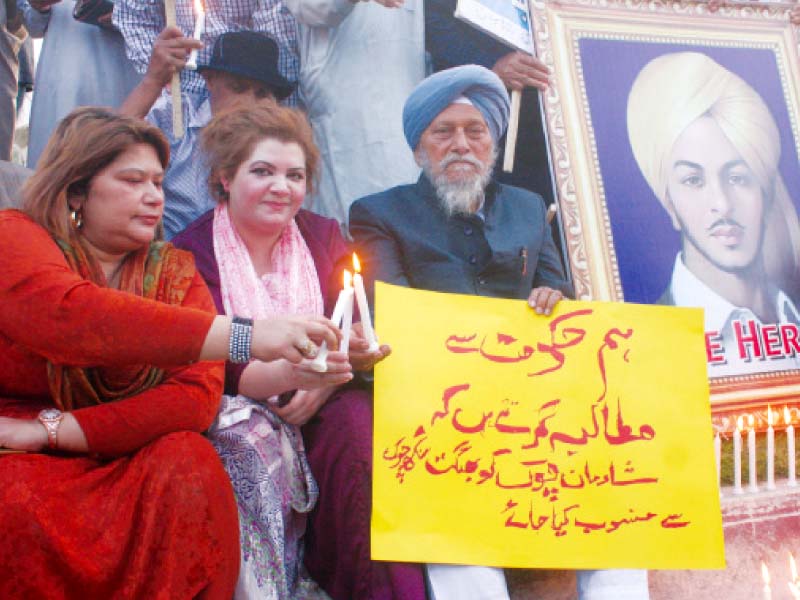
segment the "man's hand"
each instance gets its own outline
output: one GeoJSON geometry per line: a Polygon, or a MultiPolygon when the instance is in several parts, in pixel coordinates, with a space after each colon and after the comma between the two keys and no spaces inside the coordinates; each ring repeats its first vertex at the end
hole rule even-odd
{"type": "Polygon", "coordinates": [[[50,12],[52,6],[60,2],[62,0],[29,0],[29,4],[37,11],[41,13],[46,13],[50,12]]]}
{"type": "Polygon", "coordinates": [[[539,287],[533,289],[528,299],[529,306],[534,309],[537,314],[550,315],[555,306],[564,297],[561,291],[547,287],[539,287]]]}
{"type": "Polygon", "coordinates": [[[186,63],[188,56],[193,49],[202,49],[203,43],[190,37],[185,37],[179,28],[172,26],[164,29],[158,36],[155,41],[145,77],[160,88],[168,84],[173,74],[183,69],[186,63]]]}
{"type": "Polygon", "coordinates": [[[509,89],[516,90],[521,90],[527,87],[534,87],[542,91],[546,90],[549,84],[549,68],[537,58],[520,51],[516,51],[505,55],[495,63],[492,69],[509,89]]]}

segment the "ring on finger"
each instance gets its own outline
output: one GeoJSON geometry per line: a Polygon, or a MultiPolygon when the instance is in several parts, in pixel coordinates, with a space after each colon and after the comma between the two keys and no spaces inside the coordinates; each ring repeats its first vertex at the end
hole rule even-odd
{"type": "Polygon", "coordinates": [[[317,347],[310,339],[306,338],[297,345],[297,347],[303,356],[307,358],[312,358],[316,357],[317,353],[317,347]]]}

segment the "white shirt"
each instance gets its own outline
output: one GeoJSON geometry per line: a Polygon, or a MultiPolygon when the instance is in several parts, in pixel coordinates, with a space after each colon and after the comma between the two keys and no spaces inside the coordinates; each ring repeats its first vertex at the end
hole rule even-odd
{"type": "MultiPolygon", "coordinates": [[[[723,346],[726,363],[708,363],[708,377],[720,377],[800,369],[800,356],[766,358],[762,350],[762,358],[740,358],[733,322],[740,321],[743,325],[752,319],[760,326],[765,325],[750,308],[736,306],[720,296],[694,275],[684,264],[680,254],[676,258],[669,290],[675,306],[699,307],[704,309],[706,332],[716,331],[720,333],[718,341],[723,346]]],[[[779,320],[778,324],[800,324],[800,314],[794,304],[783,291],[775,288],[769,292],[774,302],[779,320]]],[[[750,334],[749,327],[745,333],[750,334]]]]}
{"type": "Polygon", "coordinates": [[[313,195],[306,198],[307,207],[325,216],[346,222],[350,205],[355,199],[399,185],[416,182],[419,171],[403,135],[402,107],[412,90],[425,75],[423,0],[406,0],[401,8],[386,8],[375,2],[353,2],[349,0],[286,0],[285,4],[299,22],[298,37],[301,60],[300,76],[300,95],[307,109],[321,155],[321,165],[319,183],[313,195]]]}

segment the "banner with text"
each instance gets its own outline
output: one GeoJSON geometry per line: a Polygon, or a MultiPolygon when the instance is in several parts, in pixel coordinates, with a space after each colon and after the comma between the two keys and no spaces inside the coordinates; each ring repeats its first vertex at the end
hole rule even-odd
{"type": "Polygon", "coordinates": [[[538,316],[522,301],[437,293],[376,284],[377,332],[393,349],[392,355],[376,367],[373,484],[372,551],[373,559],[544,568],[724,568],[723,534],[710,418],[702,310],[629,304],[562,301],[550,317],[538,316]]]}

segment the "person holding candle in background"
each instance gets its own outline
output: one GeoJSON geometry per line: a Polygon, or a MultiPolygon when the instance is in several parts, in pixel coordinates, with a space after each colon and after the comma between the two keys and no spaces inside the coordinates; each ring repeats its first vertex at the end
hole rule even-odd
{"type": "MultiPolygon", "coordinates": [[[[231,109],[214,118],[203,132],[202,143],[210,168],[209,187],[219,203],[174,239],[175,246],[191,250],[220,313],[262,318],[284,314],[331,314],[331,298],[342,284],[342,265],[351,259],[336,222],[300,209],[307,190],[312,188],[319,156],[307,120],[300,112],[267,101],[231,109]]],[[[242,366],[228,362],[222,406],[209,435],[233,481],[239,508],[242,564],[236,598],[325,598],[303,570],[303,537],[307,515],[317,500],[317,488],[305,454],[300,428],[334,395],[344,402],[367,393],[342,386],[353,379],[351,368],[369,369],[390,352],[387,346],[369,352],[357,326],[352,327],[350,353],[329,350],[324,373],[301,369],[286,361],[252,362],[242,366]]]]}
{"type": "MultiPolygon", "coordinates": [[[[218,38],[232,32],[254,32],[273,39],[277,44],[280,56],[278,60],[277,69],[281,76],[291,81],[298,80],[299,60],[297,45],[297,24],[292,14],[286,9],[281,0],[173,0],[177,29],[188,36],[197,29],[201,8],[203,13],[202,36],[203,45],[199,49],[198,64],[206,64],[211,60],[212,50],[218,38]]],[[[143,75],[149,70],[150,58],[154,51],[160,34],[166,27],[165,0],[115,0],[113,23],[123,36],[128,57],[138,71],[143,75]]],[[[197,72],[186,70],[181,73],[181,90],[194,100],[203,99],[211,90],[206,88],[206,81],[197,72]]],[[[290,105],[296,105],[296,93],[287,99],[290,105]]],[[[256,52],[252,57],[262,60],[267,58],[256,52]]]]}
{"type": "Polygon", "coordinates": [[[162,93],[174,73],[183,70],[191,51],[202,47],[201,43],[183,35],[177,27],[167,27],[156,39],[147,71],[142,81],[130,94],[119,109],[123,114],[144,118],[161,128],[171,142],[171,161],[164,180],[166,200],[164,223],[166,237],[170,239],[190,223],[213,207],[215,202],[205,182],[208,175],[206,161],[199,147],[199,135],[214,115],[238,103],[249,104],[265,98],[281,101],[286,99],[296,87],[279,73],[279,49],[276,42],[263,34],[249,31],[225,33],[216,40],[210,60],[196,67],[208,86],[208,97],[184,95],[182,104],[186,131],[182,137],[176,137],[172,130],[172,101],[169,95],[162,93]]]}

